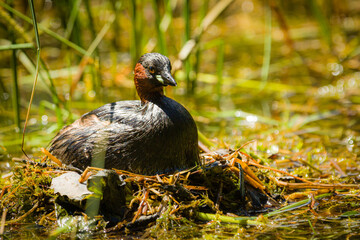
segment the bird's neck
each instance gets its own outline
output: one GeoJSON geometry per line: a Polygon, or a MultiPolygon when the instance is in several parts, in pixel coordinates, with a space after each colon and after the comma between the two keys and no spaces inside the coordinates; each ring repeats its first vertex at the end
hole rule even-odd
{"type": "Polygon", "coordinates": [[[145,72],[144,68],[141,64],[137,63],[135,67],[134,76],[134,81],[136,89],[142,103],[145,103],[151,101],[155,101],[160,98],[164,95],[163,88],[162,86],[154,86],[154,85],[148,78],[145,72]]]}

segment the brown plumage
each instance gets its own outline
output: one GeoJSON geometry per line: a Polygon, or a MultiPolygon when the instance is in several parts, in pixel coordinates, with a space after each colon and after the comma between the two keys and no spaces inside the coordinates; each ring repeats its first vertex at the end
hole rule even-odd
{"type": "Polygon", "coordinates": [[[63,128],[52,141],[50,147],[50,152],[65,163],[81,169],[91,166],[120,169],[143,174],[150,174],[170,172],[194,166],[199,162],[198,143],[198,138],[196,125],[190,114],[182,105],[163,95],[163,86],[176,86],[176,82],[170,74],[171,66],[169,59],[158,53],[148,53],[141,57],[135,67],[134,84],[141,100],[121,101],[107,104],[84,115],[72,124],[63,128]]]}

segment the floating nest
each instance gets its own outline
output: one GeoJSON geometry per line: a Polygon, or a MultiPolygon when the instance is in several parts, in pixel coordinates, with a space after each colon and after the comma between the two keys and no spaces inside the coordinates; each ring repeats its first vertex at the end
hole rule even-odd
{"type": "MultiPolygon", "coordinates": [[[[175,225],[199,221],[216,221],[240,224],[259,225],[264,225],[269,217],[306,205],[310,206],[319,198],[329,198],[336,195],[335,189],[359,189],[359,184],[326,184],[308,180],[271,167],[265,166],[245,152],[239,150],[234,151],[224,150],[202,154],[202,165],[173,174],[166,174],[151,176],[146,176],[115,169],[109,170],[88,167],[84,172],[65,167],[56,166],[48,161],[14,159],[18,164],[14,167],[13,171],[2,178],[2,189],[0,197],[2,213],[0,232],[3,235],[5,226],[15,226],[21,223],[34,223],[45,228],[51,236],[57,236],[63,233],[74,232],[143,232],[146,228],[155,231],[159,229],[168,229],[175,225]],[[289,197],[295,198],[292,194],[303,194],[298,189],[313,189],[312,194],[307,193],[296,198],[305,198],[304,202],[298,202],[294,205],[285,206],[289,197]]],[[[47,156],[56,161],[49,153],[43,150],[47,156]]]]}

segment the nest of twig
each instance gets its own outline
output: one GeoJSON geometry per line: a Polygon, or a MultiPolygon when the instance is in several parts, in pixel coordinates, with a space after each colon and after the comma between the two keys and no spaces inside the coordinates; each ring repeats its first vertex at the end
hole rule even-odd
{"type": "MultiPolygon", "coordinates": [[[[324,188],[328,190],[346,188],[358,188],[358,185],[346,184],[324,184],[313,182],[267,166],[262,165],[245,152],[237,150],[223,153],[210,152],[202,155],[203,163],[197,167],[173,174],[146,176],[114,169],[113,172],[121,176],[122,186],[122,196],[118,199],[124,199],[121,205],[109,208],[105,211],[101,209],[101,202],[96,221],[92,221],[95,230],[100,228],[109,231],[130,229],[135,230],[147,228],[151,225],[155,225],[155,227],[168,228],[171,222],[180,222],[184,219],[205,220],[218,219],[229,222],[260,224],[265,220],[255,219],[260,213],[265,213],[273,207],[279,206],[284,197],[274,197],[269,190],[274,186],[291,189],[302,188],[324,188]],[[263,169],[289,176],[298,182],[287,182],[269,175],[265,175],[263,169]],[[121,213],[117,214],[115,219],[112,209],[122,208],[121,213]],[[239,216],[247,216],[247,218],[239,218],[239,216]],[[113,214],[107,215],[110,211],[113,214]]],[[[46,162],[36,161],[16,160],[25,163],[15,167],[13,172],[6,177],[4,181],[8,181],[3,187],[0,197],[1,204],[4,210],[2,216],[2,225],[33,221],[41,225],[54,226],[54,222],[59,220],[59,216],[65,216],[55,211],[55,204],[60,202],[58,196],[50,188],[51,181],[54,177],[73,170],[65,167],[54,166],[46,162]]],[[[69,204],[64,204],[66,215],[81,215],[84,221],[88,219],[86,209],[69,210],[69,204]]],[[[85,182],[91,176],[104,170],[96,168],[88,168],[82,174],[78,181],[85,182]]],[[[111,194],[111,188],[108,193],[99,193],[95,190],[93,195],[84,200],[97,197],[103,201],[108,198],[105,194],[111,194]]],[[[268,216],[275,215],[269,212],[268,216]]]]}

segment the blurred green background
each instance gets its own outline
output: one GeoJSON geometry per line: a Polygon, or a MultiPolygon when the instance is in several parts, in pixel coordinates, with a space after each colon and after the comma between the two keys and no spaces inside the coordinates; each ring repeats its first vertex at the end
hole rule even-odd
{"type": "MultiPolygon", "coordinates": [[[[60,128],[76,119],[84,113],[109,102],[137,98],[133,83],[133,67],[140,55],[149,52],[159,52],[168,56],[173,64],[173,72],[179,87],[166,89],[166,94],[180,102],[192,113],[200,131],[218,147],[236,147],[251,139],[263,140],[264,146],[274,150],[299,148],[308,142],[319,142],[327,149],[338,149],[357,160],[360,125],[360,85],[359,58],[360,0],[337,0],[243,0],[201,1],[179,0],[145,0],[129,1],[107,0],[64,0],[60,1],[40,0],[34,3],[38,26],[41,54],[40,70],[25,138],[25,150],[37,153],[40,147],[45,147],[60,128]],[[291,142],[288,146],[284,138],[291,142]]],[[[36,57],[35,36],[29,4],[26,0],[0,0],[0,157],[7,160],[12,156],[20,155],[21,135],[35,75],[36,57]]]]}

